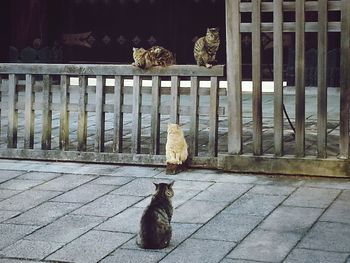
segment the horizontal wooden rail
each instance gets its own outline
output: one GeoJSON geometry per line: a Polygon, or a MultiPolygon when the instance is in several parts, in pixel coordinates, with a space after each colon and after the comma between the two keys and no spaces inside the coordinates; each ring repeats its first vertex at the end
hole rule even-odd
{"type": "Polygon", "coordinates": [[[204,76],[208,77],[213,76],[224,76],[224,65],[216,65],[209,69],[204,67],[200,67],[196,65],[174,65],[166,67],[155,67],[151,69],[145,70],[129,65],[89,64],[30,64],[8,63],[2,63],[0,66],[0,74],[45,74],[54,75],[97,76],[97,75],[106,76],[150,76],[204,76]]]}

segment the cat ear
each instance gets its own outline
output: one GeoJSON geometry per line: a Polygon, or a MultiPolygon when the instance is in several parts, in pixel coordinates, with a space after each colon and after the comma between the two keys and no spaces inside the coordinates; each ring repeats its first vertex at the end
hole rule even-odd
{"type": "Polygon", "coordinates": [[[169,187],[172,187],[173,186],[175,181],[173,181],[167,185],[171,186],[169,187]]]}
{"type": "Polygon", "coordinates": [[[155,186],[157,190],[159,188],[159,184],[153,182],[153,183],[155,186]]]}

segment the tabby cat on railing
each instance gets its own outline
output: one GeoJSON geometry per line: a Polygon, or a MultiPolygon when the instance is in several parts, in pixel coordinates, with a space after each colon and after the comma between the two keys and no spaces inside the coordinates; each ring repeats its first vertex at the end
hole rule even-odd
{"type": "Polygon", "coordinates": [[[206,36],[199,38],[196,42],[194,46],[194,57],[196,61],[198,66],[204,66],[208,68],[211,68],[213,64],[217,62],[216,59],[216,54],[218,50],[220,43],[219,32],[219,28],[208,28],[207,31],[206,36]]]}
{"type": "Polygon", "coordinates": [[[147,50],[143,48],[133,48],[133,57],[134,61],[132,65],[139,67],[143,69],[147,69],[156,66],[163,66],[163,67],[171,65],[176,64],[175,56],[168,50],[160,46],[153,46],[147,50]]]}

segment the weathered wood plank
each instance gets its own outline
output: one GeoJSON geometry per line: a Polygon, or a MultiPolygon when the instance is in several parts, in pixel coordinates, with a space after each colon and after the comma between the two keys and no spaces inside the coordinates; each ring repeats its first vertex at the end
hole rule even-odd
{"type": "Polygon", "coordinates": [[[15,107],[16,107],[16,103],[17,101],[18,95],[16,91],[17,76],[14,74],[9,74],[8,95],[8,122],[7,143],[7,147],[10,148],[16,148],[17,146],[17,142],[18,122],[18,112],[15,107]]]}
{"type": "Polygon", "coordinates": [[[305,39],[305,33],[304,29],[305,17],[305,13],[304,0],[296,0],[296,40],[295,47],[296,51],[295,60],[295,75],[296,97],[295,114],[296,118],[296,123],[295,127],[296,133],[296,156],[301,157],[305,156],[305,75],[305,45],[304,47],[305,39]]]}
{"type": "Polygon", "coordinates": [[[105,114],[103,110],[103,107],[105,103],[104,84],[104,78],[101,76],[97,76],[96,79],[96,96],[95,103],[96,105],[95,110],[96,108],[95,123],[96,127],[95,134],[95,139],[94,148],[95,152],[102,152],[104,151],[105,131],[105,114]]]}
{"type": "Polygon", "coordinates": [[[174,65],[166,67],[156,67],[146,70],[130,65],[85,64],[42,64],[4,63],[0,63],[0,74],[47,74],[70,75],[75,75],[94,76],[98,75],[105,76],[132,76],[136,75],[141,76],[224,76],[224,65],[217,65],[209,69],[195,65],[174,65]]]}
{"type": "MultiPolygon", "coordinates": [[[[318,11],[318,2],[316,1],[308,1],[310,2],[305,2],[305,11],[318,11]]],[[[274,3],[268,2],[262,2],[261,9],[262,12],[273,12],[274,10],[274,3]]],[[[295,2],[288,2],[280,1],[283,2],[283,8],[285,11],[294,12],[296,8],[296,6],[295,2]]],[[[252,3],[250,2],[242,2],[240,5],[240,12],[251,12],[252,8],[252,3]]],[[[329,1],[329,10],[332,11],[337,11],[341,10],[341,8],[340,1],[329,1]]]]}
{"type": "Polygon", "coordinates": [[[262,155],[262,101],[261,78],[261,31],[260,27],[261,19],[261,15],[260,8],[261,0],[256,0],[252,2],[252,22],[253,26],[252,39],[252,74],[253,88],[252,101],[253,123],[253,151],[254,155],[262,155]]]}
{"type": "MultiPolygon", "coordinates": [[[[191,116],[192,112],[192,107],[190,106],[181,105],[179,108],[179,114],[182,116],[191,116]]],[[[170,115],[171,111],[171,105],[160,105],[160,115],[170,115]]],[[[199,115],[203,115],[210,116],[210,106],[199,106],[198,110],[199,115]]],[[[142,114],[150,114],[152,111],[152,105],[141,105],[140,112],[142,114]]],[[[114,113],[114,104],[105,104],[102,110],[106,113],[114,113]]],[[[75,103],[69,103],[68,108],[69,112],[79,112],[79,104],[75,103]]],[[[121,113],[132,113],[132,105],[122,105],[121,113]]],[[[86,112],[95,112],[95,104],[86,104],[86,112]]],[[[219,116],[226,116],[226,110],[224,106],[220,106],[218,110],[219,116]]],[[[55,111],[59,111],[61,105],[58,103],[53,103],[51,106],[51,110],[55,111]]],[[[24,110],[24,103],[18,103],[16,109],[20,110],[24,110]]],[[[34,104],[34,110],[41,110],[40,105],[34,104]]]]}
{"type": "MultiPolygon", "coordinates": [[[[318,32],[318,22],[305,22],[305,32],[318,32]]],[[[328,22],[328,31],[331,32],[340,32],[341,28],[340,22],[334,21],[330,22],[328,22]]],[[[283,25],[283,32],[295,32],[296,28],[296,23],[294,22],[284,22],[283,25]]],[[[273,32],[273,23],[269,22],[263,22],[261,25],[261,32],[273,32]]],[[[241,23],[240,28],[241,33],[252,32],[252,23],[241,23]]]]}
{"type": "Polygon", "coordinates": [[[317,156],[320,158],[327,158],[327,62],[328,40],[327,26],[328,22],[328,0],[319,0],[318,21],[319,26],[318,35],[318,62],[317,66],[318,72],[318,78],[317,109],[317,156]]]}
{"type": "Polygon", "coordinates": [[[77,150],[80,151],[86,151],[87,137],[87,114],[86,107],[88,100],[88,95],[86,91],[87,87],[87,77],[85,76],[80,76],[79,79],[79,93],[78,114],[78,120],[77,141],[78,139],[77,146],[77,150]]]}
{"type": "Polygon", "coordinates": [[[42,150],[50,150],[51,148],[51,144],[52,124],[52,114],[51,105],[52,101],[51,84],[51,79],[50,75],[43,75],[43,81],[42,102],[42,129],[41,146],[42,150]]]}
{"type": "Polygon", "coordinates": [[[350,64],[350,8],[348,0],[342,0],[341,25],[341,44],[340,67],[340,134],[339,149],[340,151],[339,158],[345,159],[349,159],[349,127],[350,91],[350,76],[349,72],[350,64]]]}
{"type": "Polygon", "coordinates": [[[25,113],[24,134],[24,148],[28,149],[32,149],[34,144],[34,112],[33,108],[34,100],[34,95],[33,88],[34,78],[32,75],[28,74],[26,76],[25,101],[25,110],[24,115],[25,113]]]}
{"type": "Polygon", "coordinates": [[[241,59],[241,45],[240,22],[241,16],[239,10],[240,0],[226,0],[226,50],[227,72],[227,84],[228,88],[227,95],[228,97],[227,101],[228,113],[228,153],[233,154],[240,154],[242,150],[242,99],[241,82],[242,78],[241,59]]]}
{"type": "Polygon", "coordinates": [[[211,89],[210,100],[209,131],[209,142],[208,146],[209,148],[208,152],[209,156],[214,157],[216,157],[218,152],[218,110],[219,106],[218,85],[218,78],[216,77],[211,77],[211,89]]]}
{"type": "Polygon", "coordinates": [[[178,124],[179,122],[179,88],[180,84],[178,76],[172,76],[171,79],[171,112],[170,119],[171,123],[175,123],[178,124]]]}
{"type": "Polygon", "coordinates": [[[198,110],[199,104],[198,87],[199,83],[197,77],[191,77],[191,98],[192,110],[191,114],[190,131],[190,139],[191,137],[189,144],[189,156],[193,157],[198,155],[198,135],[199,117],[198,110]]]}
{"type": "Polygon", "coordinates": [[[274,0],[274,13],[273,17],[274,23],[274,32],[273,36],[274,40],[274,67],[273,65],[274,73],[274,150],[276,156],[283,156],[283,122],[284,124],[283,115],[283,41],[282,36],[283,16],[282,1],[278,0],[274,0]]]}
{"type": "Polygon", "coordinates": [[[159,111],[160,105],[160,78],[157,76],[153,76],[152,79],[152,110],[151,115],[152,113],[151,120],[151,136],[150,153],[155,155],[159,154],[160,146],[160,109],[159,111]]]}
{"type": "Polygon", "coordinates": [[[131,153],[135,154],[140,153],[141,143],[141,109],[140,111],[141,105],[141,94],[140,89],[141,81],[139,76],[134,76],[133,79],[133,85],[134,89],[133,96],[132,102],[133,100],[132,121],[132,138],[131,153]]]}
{"type": "Polygon", "coordinates": [[[59,146],[61,150],[68,150],[69,148],[69,115],[68,106],[70,99],[70,94],[68,93],[69,79],[66,75],[61,75],[60,80],[60,121],[59,142],[59,146]]]}
{"type": "Polygon", "coordinates": [[[219,154],[218,159],[218,168],[227,171],[236,172],[240,173],[243,171],[247,173],[270,174],[300,175],[343,177],[349,177],[350,173],[350,163],[345,160],[341,160],[334,158],[321,159],[319,158],[299,158],[294,156],[288,155],[281,157],[276,157],[272,155],[255,156],[246,154],[242,155],[235,155],[219,154]]]}
{"type": "Polygon", "coordinates": [[[122,107],[123,103],[122,84],[122,77],[120,76],[115,76],[114,97],[114,113],[113,124],[114,130],[113,147],[113,151],[119,153],[123,152],[122,151],[123,141],[123,116],[122,107]]]}

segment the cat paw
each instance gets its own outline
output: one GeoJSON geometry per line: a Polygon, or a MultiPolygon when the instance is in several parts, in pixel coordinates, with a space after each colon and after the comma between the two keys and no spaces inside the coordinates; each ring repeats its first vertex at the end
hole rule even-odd
{"type": "Polygon", "coordinates": [[[210,64],[206,63],[208,64],[204,65],[208,68],[210,68],[214,65],[210,64]]]}

